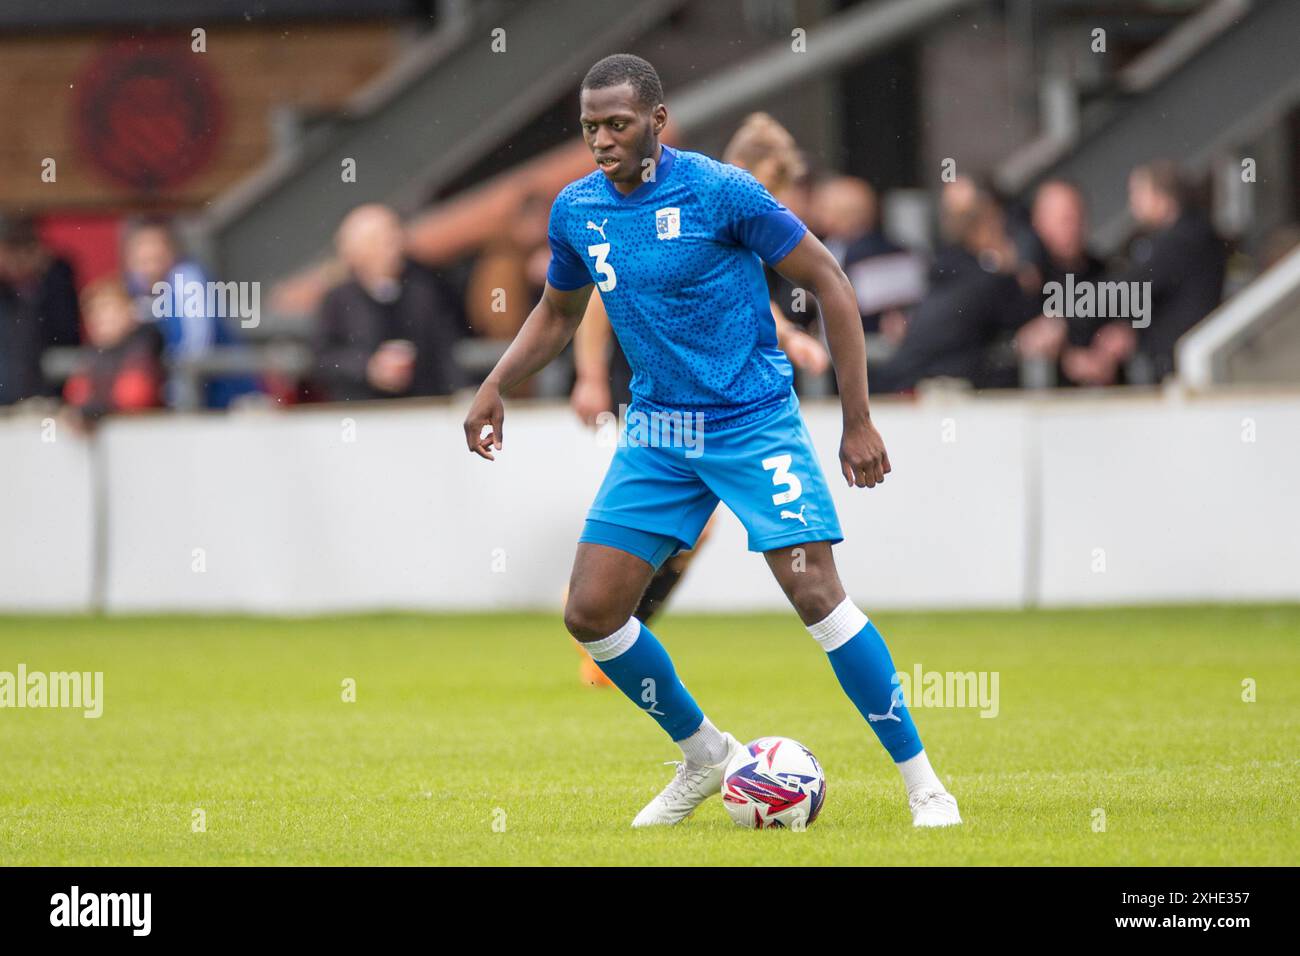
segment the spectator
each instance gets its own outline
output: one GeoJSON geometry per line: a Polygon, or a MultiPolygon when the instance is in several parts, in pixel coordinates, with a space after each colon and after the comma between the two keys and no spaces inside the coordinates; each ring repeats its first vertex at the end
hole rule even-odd
{"type": "MultiPolygon", "coordinates": [[[[722,157],[723,161],[749,171],[777,201],[785,205],[797,216],[802,216],[807,198],[807,164],[792,134],[770,114],[759,111],[748,115],[728,142],[722,157]]],[[[820,329],[820,309],[815,296],[798,290],[774,269],[763,264],[777,333],[778,343],[799,373],[815,377],[824,375],[830,367],[829,352],[819,338],[807,331],[816,324],[820,329]]]]}
{"type": "Polygon", "coordinates": [[[1062,368],[1071,380],[1086,385],[1114,384],[1124,363],[1131,362],[1138,380],[1158,381],[1172,372],[1175,342],[1216,307],[1221,299],[1226,265],[1226,249],[1203,214],[1192,205],[1189,191],[1177,164],[1162,160],[1135,168],[1129,178],[1129,208],[1142,233],[1133,245],[1129,269],[1114,278],[1118,281],[1150,283],[1149,327],[1135,331],[1131,321],[1109,322],[1099,330],[1088,348],[1068,348],[1062,356],[1062,368]]]}
{"type": "MultiPolygon", "coordinates": [[[[722,154],[722,161],[749,171],[780,202],[802,219],[806,197],[807,164],[792,134],[770,114],[760,111],[747,115],[729,141],[722,154]]],[[[788,322],[805,332],[820,322],[820,310],[815,297],[799,290],[773,269],[764,265],[769,294],[779,324],[788,322]]],[[[790,336],[795,353],[803,353],[805,345],[810,351],[815,342],[809,343],[798,337],[790,336]]]]}
{"type": "MultiPolygon", "coordinates": [[[[1056,282],[1065,288],[1068,275],[1076,285],[1082,282],[1096,283],[1102,279],[1105,269],[1103,262],[1089,252],[1086,245],[1087,229],[1086,205],[1081,192],[1075,184],[1062,180],[1047,180],[1035,192],[1031,215],[1031,223],[1039,252],[1036,265],[1042,286],[1056,282]]],[[[1057,364],[1063,351],[1069,347],[1089,347],[1105,320],[1091,317],[1046,315],[1040,314],[1020,329],[1016,336],[1017,349],[1021,355],[1057,364]]],[[[1062,370],[1058,370],[1057,381],[1070,381],[1062,370]]]]}
{"type": "Polygon", "coordinates": [[[322,305],[316,343],[317,375],[328,399],[338,401],[451,394],[462,380],[451,353],[460,327],[455,304],[439,279],[432,272],[405,256],[402,222],[390,208],[376,204],[358,206],[345,217],[336,234],[336,247],[351,276],[328,294],[322,305]]]}
{"type": "Polygon", "coordinates": [[[865,180],[849,176],[836,176],[818,185],[814,191],[813,216],[825,244],[840,263],[855,287],[865,333],[872,334],[882,331],[882,313],[890,316],[885,325],[886,335],[901,339],[903,324],[898,308],[914,305],[921,293],[923,270],[921,262],[886,238],[879,225],[878,204],[875,192],[865,180]]]}
{"type": "Polygon", "coordinates": [[[64,384],[64,397],[84,425],[92,425],[108,414],[134,411],[160,406],[164,378],[160,358],[163,346],[160,332],[156,325],[139,323],[132,299],[121,282],[113,278],[92,283],[82,295],[87,341],[92,350],[82,365],[64,384]]]}
{"type": "Polygon", "coordinates": [[[45,349],[54,346],[77,346],[80,342],[78,302],[72,268],[67,261],[49,253],[41,243],[31,219],[0,220],[0,406],[38,395],[57,395],[57,388],[46,382],[41,372],[40,358],[45,349]]]}
{"type": "MultiPolygon", "coordinates": [[[[144,219],[127,225],[123,244],[123,256],[126,272],[126,288],[137,304],[138,316],[142,322],[158,324],[166,354],[170,359],[197,360],[207,356],[215,347],[232,345],[238,340],[227,325],[228,317],[207,314],[207,277],[199,265],[183,256],[180,245],[169,223],[160,219],[144,219]],[[185,291],[193,282],[205,290],[204,307],[196,307],[185,291]]],[[[208,377],[204,390],[203,403],[209,408],[226,408],[236,396],[257,391],[256,382],[249,377],[229,375],[208,377]]],[[[167,404],[176,404],[180,394],[177,382],[169,382],[166,390],[167,404]]]]}
{"type": "Polygon", "coordinates": [[[1003,368],[991,359],[995,347],[1032,315],[1033,303],[1023,292],[1016,276],[1020,263],[1013,243],[1006,233],[1004,213],[991,194],[970,182],[959,186],[960,193],[944,202],[943,232],[950,242],[932,272],[932,286],[910,319],[898,350],[886,360],[872,363],[869,379],[873,392],[911,391],[921,379],[933,377],[954,377],[967,380],[977,387],[1004,387],[1016,384],[1015,370],[1003,368]]]}
{"type": "Polygon", "coordinates": [[[964,246],[962,232],[976,213],[981,202],[993,196],[993,191],[987,183],[970,175],[962,174],[942,187],[939,200],[938,244],[931,267],[929,279],[931,288],[939,285],[965,271],[969,263],[969,250],[964,246]]]}
{"type": "Polygon", "coordinates": [[[860,256],[850,253],[868,237],[875,235],[876,197],[869,184],[860,178],[838,174],[820,182],[813,189],[811,217],[823,242],[841,265],[845,266],[860,256]]]}

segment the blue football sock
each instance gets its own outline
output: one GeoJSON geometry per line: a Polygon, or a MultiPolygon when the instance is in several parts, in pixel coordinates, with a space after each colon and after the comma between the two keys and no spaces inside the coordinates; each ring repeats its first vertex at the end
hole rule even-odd
{"type": "Polygon", "coordinates": [[[866,720],[896,764],[914,757],[923,750],[919,734],[903,700],[903,689],[894,679],[896,670],[887,646],[876,628],[848,598],[826,618],[809,627],[810,633],[826,651],[832,667],[844,691],[866,720]]]}
{"type": "Polygon", "coordinates": [[[583,645],[600,668],[623,693],[656,721],[674,741],[681,741],[699,729],[704,719],[703,712],[678,678],[668,653],[652,632],[635,618],[630,618],[627,624],[608,637],[583,645]]]}

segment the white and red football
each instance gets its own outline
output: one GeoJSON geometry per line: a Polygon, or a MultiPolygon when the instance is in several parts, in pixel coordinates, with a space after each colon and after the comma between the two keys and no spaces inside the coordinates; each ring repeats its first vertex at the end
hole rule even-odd
{"type": "Polygon", "coordinates": [[[825,800],[826,782],[823,770],[812,752],[794,739],[770,735],[751,741],[726,766],[722,789],[724,805],[735,822],[749,828],[782,828],[801,829],[815,821],[825,800]]]}

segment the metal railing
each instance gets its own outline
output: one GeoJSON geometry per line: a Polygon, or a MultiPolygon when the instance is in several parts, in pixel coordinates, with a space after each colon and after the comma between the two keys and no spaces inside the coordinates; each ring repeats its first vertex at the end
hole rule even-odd
{"type": "MultiPolygon", "coordinates": [[[[1191,389],[1203,390],[1230,382],[1230,362],[1276,323],[1289,319],[1294,322],[1300,315],[1300,247],[1298,247],[1208,316],[1178,341],[1175,352],[1178,379],[1191,389]]],[[[1289,381],[1300,382],[1300,354],[1296,354],[1294,373],[1289,381]]]]}

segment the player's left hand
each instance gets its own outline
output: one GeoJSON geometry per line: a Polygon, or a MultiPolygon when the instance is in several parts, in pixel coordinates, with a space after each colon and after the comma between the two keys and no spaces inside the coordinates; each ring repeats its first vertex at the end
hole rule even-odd
{"type": "Polygon", "coordinates": [[[843,474],[850,486],[871,488],[884,481],[884,476],[892,471],[889,459],[881,437],[869,419],[864,421],[845,424],[839,455],[843,474]]]}

